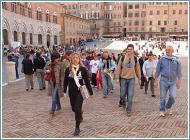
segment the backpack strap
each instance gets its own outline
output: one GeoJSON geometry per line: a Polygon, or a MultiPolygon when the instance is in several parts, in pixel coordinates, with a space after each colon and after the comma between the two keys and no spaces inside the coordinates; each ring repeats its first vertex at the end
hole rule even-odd
{"type": "MultiPolygon", "coordinates": [[[[124,60],[125,56],[122,56],[121,59],[121,70],[122,68],[122,64],[124,60]]],[[[137,61],[137,57],[135,56],[134,55],[135,65],[136,67],[137,61]]]]}

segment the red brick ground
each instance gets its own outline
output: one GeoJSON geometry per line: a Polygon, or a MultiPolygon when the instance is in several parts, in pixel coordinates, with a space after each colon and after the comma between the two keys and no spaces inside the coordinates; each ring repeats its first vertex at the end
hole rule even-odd
{"type": "MultiPolygon", "coordinates": [[[[84,102],[83,106],[84,114],[84,120],[81,125],[81,131],[80,138],[86,137],[91,138],[132,138],[187,138],[188,134],[188,85],[187,62],[187,58],[182,58],[183,74],[183,82],[182,87],[178,92],[176,102],[173,108],[174,113],[173,116],[167,116],[164,118],[159,118],[159,92],[157,88],[156,93],[156,98],[152,98],[149,93],[148,95],[143,94],[144,90],[140,90],[138,84],[136,86],[133,105],[132,117],[127,117],[125,110],[118,107],[119,94],[119,90],[117,85],[114,93],[109,95],[107,99],[103,99],[101,93],[94,90],[95,95],[93,99],[90,99],[84,102]]],[[[35,90],[28,92],[25,91],[24,81],[20,81],[13,85],[10,85],[3,87],[3,121],[2,123],[3,127],[2,134],[3,138],[71,138],[75,125],[74,114],[71,110],[68,97],[65,100],[61,99],[61,103],[63,107],[61,111],[56,112],[56,116],[52,118],[49,113],[51,105],[51,97],[47,96],[47,91],[39,91],[36,84],[35,90]]]]}

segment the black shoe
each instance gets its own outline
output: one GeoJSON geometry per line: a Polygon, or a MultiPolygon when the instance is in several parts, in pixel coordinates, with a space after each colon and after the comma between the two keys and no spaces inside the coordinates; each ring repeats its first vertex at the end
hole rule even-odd
{"type": "Polygon", "coordinates": [[[122,107],[124,105],[120,104],[119,103],[119,107],[122,107]]]}
{"type": "Polygon", "coordinates": [[[46,88],[47,87],[43,87],[44,91],[46,88]]]}
{"type": "Polygon", "coordinates": [[[33,90],[33,88],[30,89],[33,90]]]}
{"type": "Polygon", "coordinates": [[[152,97],[157,97],[154,95],[152,95],[152,97]]]}
{"type": "Polygon", "coordinates": [[[61,109],[61,107],[57,107],[56,111],[62,110],[61,109]]]}
{"type": "Polygon", "coordinates": [[[26,91],[29,91],[29,89],[26,89],[26,91]]]}
{"type": "Polygon", "coordinates": [[[42,90],[44,89],[40,89],[40,91],[42,90]]]}
{"type": "Polygon", "coordinates": [[[73,134],[74,136],[78,136],[80,133],[80,129],[78,128],[76,128],[74,133],[73,134]]]}

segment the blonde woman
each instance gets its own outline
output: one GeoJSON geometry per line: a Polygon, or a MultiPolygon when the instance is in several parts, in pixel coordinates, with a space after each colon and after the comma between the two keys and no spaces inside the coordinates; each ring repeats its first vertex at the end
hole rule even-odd
{"type": "Polygon", "coordinates": [[[81,60],[81,58],[79,54],[75,53],[74,52],[71,56],[71,62],[70,66],[66,69],[65,73],[64,84],[64,93],[66,93],[68,86],[68,90],[70,101],[70,105],[71,103],[72,110],[75,114],[76,128],[75,126],[74,136],[75,136],[79,135],[80,131],[80,127],[79,129],[80,124],[83,119],[82,114],[82,110],[83,98],[76,82],[76,76],[77,78],[79,82],[78,82],[81,86],[85,84],[91,96],[93,93],[88,76],[86,68],[82,65],[81,60]],[[74,78],[75,76],[75,80],[74,78]]]}

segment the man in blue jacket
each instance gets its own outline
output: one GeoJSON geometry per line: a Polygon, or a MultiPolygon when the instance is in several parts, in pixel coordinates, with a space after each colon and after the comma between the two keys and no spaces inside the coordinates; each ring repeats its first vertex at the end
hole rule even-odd
{"type": "Polygon", "coordinates": [[[166,49],[166,55],[161,57],[157,65],[155,77],[155,87],[159,86],[158,85],[158,79],[159,75],[161,75],[160,80],[160,116],[163,117],[165,116],[165,111],[171,115],[172,115],[172,111],[171,109],[173,104],[174,104],[176,96],[176,86],[178,90],[179,89],[181,85],[182,72],[181,71],[181,64],[179,58],[173,55],[174,50],[172,46],[168,46],[166,49]],[[166,96],[168,92],[169,94],[169,98],[166,104],[166,96]]]}

